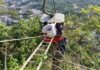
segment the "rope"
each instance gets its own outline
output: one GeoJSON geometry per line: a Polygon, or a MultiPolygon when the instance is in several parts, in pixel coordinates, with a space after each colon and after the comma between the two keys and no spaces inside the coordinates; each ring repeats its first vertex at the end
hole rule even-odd
{"type": "Polygon", "coordinates": [[[36,37],[40,37],[44,36],[43,34],[42,36],[38,36],[30,37],[21,38],[8,40],[1,40],[0,43],[8,42],[17,41],[23,40],[36,38],[36,37]]]}
{"type": "MultiPolygon", "coordinates": [[[[44,54],[44,55],[48,55],[47,54],[49,50],[51,45],[54,38],[52,38],[44,54]]],[[[43,61],[42,59],[38,66],[36,70],[40,70],[40,69],[42,65],[43,61]]]]}

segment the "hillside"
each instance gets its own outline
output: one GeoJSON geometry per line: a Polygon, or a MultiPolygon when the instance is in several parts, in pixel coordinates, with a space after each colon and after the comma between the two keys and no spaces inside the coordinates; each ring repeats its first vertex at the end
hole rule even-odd
{"type": "MultiPolygon", "coordinates": [[[[73,11],[77,8],[75,7],[76,5],[78,9],[84,7],[86,7],[91,4],[94,5],[100,5],[100,1],[98,0],[55,0],[55,4],[56,8],[59,12],[64,12],[65,13],[70,10],[74,10],[73,11]]],[[[7,3],[11,5],[14,3],[16,3],[16,4],[21,6],[22,5],[32,7],[38,9],[40,9],[41,11],[42,7],[42,0],[41,1],[39,0],[13,0],[15,1],[11,0],[8,0],[7,3]]],[[[47,6],[49,9],[53,9],[53,2],[52,1],[54,0],[48,0],[47,2],[47,6]]]]}
{"type": "MultiPolygon", "coordinates": [[[[0,16],[0,20],[7,24],[7,25],[11,25],[12,24],[17,23],[17,20],[22,19],[20,18],[27,19],[28,19],[32,17],[41,16],[42,12],[42,5],[43,1],[41,0],[42,1],[38,0],[4,0],[6,1],[2,0],[1,3],[5,5],[1,6],[0,7],[0,11],[1,9],[0,14],[1,16],[0,16]],[[10,23],[7,23],[8,22],[10,23]]],[[[61,12],[67,15],[71,13],[75,13],[80,14],[81,8],[85,8],[89,5],[98,5],[98,6],[100,5],[100,1],[98,0],[55,0],[55,4],[56,12],[61,12]]],[[[54,0],[48,0],[47,3],[46,8],[49,12],[53,12],[54,8],[53,3],[52,1],[54,0]]]]}

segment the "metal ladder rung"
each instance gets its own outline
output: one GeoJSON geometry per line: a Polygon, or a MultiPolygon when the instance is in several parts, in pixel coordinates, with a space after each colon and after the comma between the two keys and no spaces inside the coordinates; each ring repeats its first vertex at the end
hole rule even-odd
{"type": "Polygon", "coordinates": [[[49,44],[51,42],[45,42],[42,44],[49,44]]]}
{"type": "Polygon", "coordinates": [[[36,61],[29,61],[29,63],[34,63],[36,61]]]}
{"type": "Polygon", "coordinates": [[[35,56],[41,56],[41,54],[35,54],[35,56]]]}
{"type": "Polygon", "coordinates": [[[47,46],[49,45],[47,45],[41,45],[41,47],[44,46],[42,47],[47,46]]]}
{"type": "Polygon", "coordinates": [[[39,49],[38,52],[41,51],[45,51],[44,47],[43,49],[39,49]]]}

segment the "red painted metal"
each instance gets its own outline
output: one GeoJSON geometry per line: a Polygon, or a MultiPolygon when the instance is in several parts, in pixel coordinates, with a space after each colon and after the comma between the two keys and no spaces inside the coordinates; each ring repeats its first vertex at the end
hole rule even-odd
{"type": "MultiPolygon", "coordinates": [[[[64,37],[60,36],[55,36],[52,42],[52,43],[56,43],[56,44],[60,41],[64,39],[64,37]]],[[[48,37],[45,37],[43,38],[45,42],[50,42],[52,38],[48,37]]]]}

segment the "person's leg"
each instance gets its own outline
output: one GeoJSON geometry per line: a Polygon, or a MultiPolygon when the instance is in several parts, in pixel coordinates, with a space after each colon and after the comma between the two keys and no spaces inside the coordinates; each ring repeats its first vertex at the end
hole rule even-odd
{"type": "Polygon", "coordinates": [[[67,41],[65,37],[64,38],[62,41],[60,41],[58,45],[57,44],[55,48],[57,48],[52,50],[54,51],[52,57],[53,55],[53,59],[51,60],[53,60],[52,65],[52,69],[50,70],[61,70],[59,66],[60,62],[61,58],[62,60],[62,55],[65,53],[67,41]]]}
{"type": "Polygon", "coordinates": [[[68,42],[64,36],[64,39],[59,42],[58,44],[58,48],[62,54],[64,54],[66,50],[66,46],[68,42]]]}

